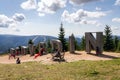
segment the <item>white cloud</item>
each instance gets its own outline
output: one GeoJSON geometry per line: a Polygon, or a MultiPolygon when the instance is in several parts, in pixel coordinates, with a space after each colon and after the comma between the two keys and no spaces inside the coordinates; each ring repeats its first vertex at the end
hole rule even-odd
{"type": "Polygon", "coordinates": [[[21,4],[21,8],[25,9],[26,10],[36,9],[37,4],[36,6],[36,0],[28,0],[26,1],[21,4]]]}
{"type": "Polygon", "coordinates": [[[14,20],[20,22],[24,20],[25,18],[24,14],[21,13],[21,14],[16,13],[13,17],[14,20]]]}
{"type": "Polygon", "coordinates": [[[20,29],[15,29],[16,32],[20,32],[20,29]]]}
{"type": "Polygon", "coordinates": [[[0,14],[0,27],[4,27],[4,28],[8,27],[9,24],[8,23],[10,20],[8,17],[2,14],[1,16],[0,14]]]}
{"type": "MultiPolygon", "coordinates": [[[[34,0],[27,0],[27,1],[22,3],[21,6],[23,9],[34,9],[30,7],[34,6],[37,6],[36,10],[38,11],[38,15],[41,16],[45,16],[45,14],[52,14],[59,10],[60,9],[65,7],[67,2],[67,0],[40,0],[37,5],[36,5],[36,1],[34,0]]],[[[78,12],[79,15],[79,12],[84,14],[82,15],[85,15],[89,17],[93,17],[97,18],[98,16],[98,18],[105,15],[103,12],[94,12],[82,11],[84,12],[79,11],[78,12]]],[[[70,3],[78,4],[82,4],[90,2],[99,1],[103,1],[101,0],[69,0],[70,3]]],[[[101,8],[96,7],[96,10],[101,10],[101,8]]],[[[74,13],[73,12],[72,16],[76,15],[74,13]]],[[[76,19],[76,21],[79,21],[79,19],[76,19]]]]}
{"type": "Polygon", "coordinates": [[[112,21],[115,22],[120,22],[120,18],[113,18],[112,21]]]}
{"type": "Polygon", "coordinates": [[[110,29],[115,30],[119,30],[119,28],[117,27],[113,27],[110,29]]]}
{"type": "Polygon", "coordinates": [[[45,14],[43,13],[38,13],[39,16],[45,16],[45,14]]]}
{"type": "Polygon", "coordinates": [[[98,26],[99,26],[103,25],[98,22],[99,21],[93,20],[89,20],[87,21],[86,19],[86,24],[90,24],[98,26]]]}
{"type": "Polygon", "coordinates": [[[20,29],[16,28],[11,28],[14,30],[12,31],[20,32],[20,29]]]}
{"type": "Polygon", "coordinates": [[[70,0],[70,2],[71,4],[82,5],[89,2],[100,1],[102,0],[70,0]]]}
{"type": "Polygon", "coordinates": [[[9,25],[11,26],[8,27],[9,30],[13,32],[13,31],[17,32],[21,32],[20,31],[17,27],[17,24],[13,23],[9,25]]]}
{"type": "Polygon", "coordinates": [[[6,15],[2,14],[0,14],[0,27],[5,28],[11,27],[14,26],[12,27],[16,26],[18,26],[16,25],[25,19],[25,18],[24,14],[19,13],[21,14],[17,13],[12,16],[14,17],[7,17],[6,15]]]}
{"type": "Polygon", "coordinates": [[[47,13],[52,13],[50,14],[54,13],[61,8],[64,8],[66,5],[66,0],[42,0],[38,3],[38,7],[37,12],[38,10],[40,17],[42,14],[42,16],[46,14],[47,13]]]}
{"type": "Polygon", "coordinates": [[[115,5],[119,5],[120,7],[120,0],[116,0],[115,5]]]}
{"type": "Polygon", "coordinates": [[[87,24],[92,24],[98,26],[102,25],[97,21],[95,20],[91,20],[95,18],[99,18],[105,16],[106,16],[106,14],[102,12],[94,12],[86,11],[82,9],[80,9],[74,13],[72,13],[70,14],[66,9],[63,13],[62,16],[62,20],[65,21],[69,22],[70,23],[74,23],[87,24]]]}
{"type": "Polygon", "coordinates": [[[105,16],[106,16],[106,14],[102,12],[93,12],[85,11],[85,13],[86,13],[88,17],[93,18],[99,18],[105,16]]]}
{"type": "Polygon", "coordinates": [[[92,25],[101,26],[103,25],[96,20],[84,20],[86,19],[82,20],[78,23],[83,24],[89,24],[92,25]]]}

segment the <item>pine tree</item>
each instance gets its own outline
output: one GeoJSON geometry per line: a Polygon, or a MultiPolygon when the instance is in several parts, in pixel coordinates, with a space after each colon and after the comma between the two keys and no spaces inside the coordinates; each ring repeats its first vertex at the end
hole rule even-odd
{"type": "Polygon", "coordinates": [[[28,42],[28,44],[34,44],[31,38],[28,42]]]}
{"type": "Polygon", "coordinates": [[[80,50],[80,46],[75,38],[75,50],[80,50]]]}
{"type": "Polygon", "coordinates": [[[116,35],[113,41],[114,41],[114,50],[115,52],[118,46],[119,40],[117,36],[116,35]]]}
{"type": "Polygon", "coordinates": [[[120,52],[120,40],[119,40],[116,52],[120,52]]]}
{"type": "Polygon", "coordinates": [[[112,32],[110,27],[107,25],[106,26],[104,30],[105,34],[104,39],[104,50],[107,51],[112,51],[114,47],[112,36],[112,32]]]}
{"type": "Polygon", "coordinates": [[[86,46],[85,41],[85,37],[83,36],[81,40],[80,46],[80,50],[85,50],[85,44],[86,46]]]}
{"type": "Polygon", "coordinates": [[[62,51],[67,51],[67,47],[66,40],[64,37],[65,35],[65,33],[62,22],[61,24],[60,29],[59,37],[58,37],[62,44],[62,51]]]}
{"type": "Polygon", "coordinates": [[[51,43],[50,45],[50,40],[48,38],[47,45],[47,49],[48,53],[52,52],[51,43]]]}

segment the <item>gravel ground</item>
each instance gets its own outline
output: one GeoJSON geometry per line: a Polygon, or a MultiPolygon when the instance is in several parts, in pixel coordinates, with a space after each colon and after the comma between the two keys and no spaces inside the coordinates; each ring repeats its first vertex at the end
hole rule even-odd
{"type": "MultiPolygon", "coordinates": [[[[72,62],[82,60],[110,60],[116,58],[120,58],[120,53],[107,52],[103,52],[103,54],[98,56],[96,56],[94,51],[91,52],[91,54],[87,54],[86,52],[82,51],[76,51],[75,54],[70,54],[69,52],[65,52],[65,57],[64,55],[65,62],[72,62]]],[[[47,55],[40,56],[35,59],[34,60],[34,56],[30,57],[30,55],[26,55],[16,56],[20,58],[21,62],[21,63],[31,61],[36,61],[40,62],[44,64],[49,64],[60,63],[57,61],[53,61],[52,58],[51,54],[47,54],[47,55]]],[[[5,64],[15,64],[16,63],[16,59],[12,58],[10,60],[8,59],[9,55],[3,55],[5,56],[0,56],[0,63],[5,64]]]]}

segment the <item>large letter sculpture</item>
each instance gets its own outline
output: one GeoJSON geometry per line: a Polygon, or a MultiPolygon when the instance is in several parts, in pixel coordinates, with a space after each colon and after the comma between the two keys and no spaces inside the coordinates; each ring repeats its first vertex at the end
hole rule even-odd
{"type": "Polygon", "coordinates": [[[102,54],[103,50],[103,32],[87,32],[85,33],[86,47],[86,52],[89,53],[91,52],[91,48],[92,49],[96,50],[96,54],[102,54]],[[96,33],[96,40],[95,38],[92,33],[96,33]]]}
{"type": "Polygon", "coordinates": [[[60,40],[51,40],[52,50],[54,51],[56,49],[61,52],[62,52],[62,44],[60,40]]]}

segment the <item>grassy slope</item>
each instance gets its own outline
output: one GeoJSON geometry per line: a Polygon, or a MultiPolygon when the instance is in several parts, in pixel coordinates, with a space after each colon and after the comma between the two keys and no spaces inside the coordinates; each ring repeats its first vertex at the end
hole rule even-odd
{"type": "Polygon", "coordinates": [[[30,62],[19,64],[0,64],[0,80],[120,80],[120,59],[114,59],[116,60],[104,61],[86,61],[82,60],[82,61],[68,63],[64,63],[48,65],[44,65],[39,62],[30,62]]]}

